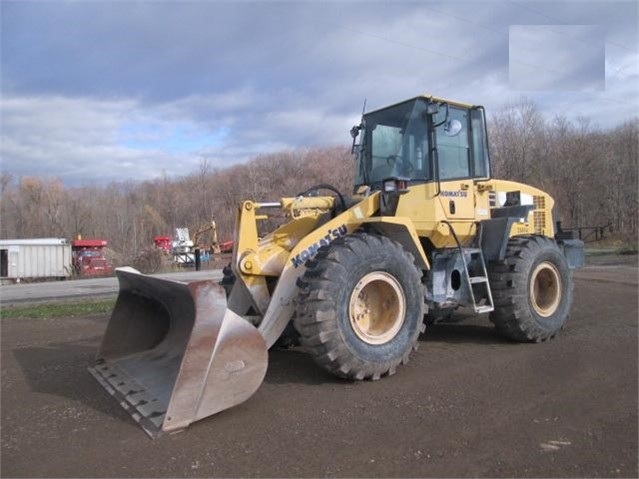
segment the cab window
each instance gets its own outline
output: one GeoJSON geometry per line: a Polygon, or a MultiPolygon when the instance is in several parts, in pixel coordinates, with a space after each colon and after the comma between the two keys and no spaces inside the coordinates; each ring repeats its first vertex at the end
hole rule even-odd
{"type": "MultiPolygon", "coordinates": [[[[471,174],[470,169],[470,154],[468,128],[468,110],[457,108],[449,106],[448,121],[436,128],[438,157],[439,161],[439,176],[440,180],[445,180],[461,178],[469,178],[471,174]],[[450,123],[455,119],[461,123],[462,127],[461,131],[453,136],[449,128],[450,123]]],[[[434,119],[435,124],[442,122],[446,117],[446,108],[441,108],[434,119]]]]}
{"type": "Polygon", "coordinates": [[[483,108],[477,107],[471,110],[471,125],[472,147],[472,152],[474,168],[474,177],[479,178],[489,178],[489,173],[488,146],[486,143],[486,139],[485,122],[483,108]]]}

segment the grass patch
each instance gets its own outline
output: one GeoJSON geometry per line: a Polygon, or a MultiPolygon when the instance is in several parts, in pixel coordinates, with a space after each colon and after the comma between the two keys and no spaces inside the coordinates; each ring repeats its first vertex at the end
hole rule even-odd
{"type": "Polygon", "coordinates": [[[68,317],[97,315],[110,313],[113,308],[115,303],[115,299],[102,300],[89,300],[80,302],[46,303],[34,305],[3,307],[0,312],[0,318],[5,319],[21,318],[34,319],[47,319],[59,317],[68,317]]]}
{"type": "Polygon", "coordinates": [[[585,251],[586,255],[589,256],[617,255],[634,255],[638,254],[637,247],[630,245],[625,245],[621,246],[599,247],[590,247],[586,246],[585,251]]]}
{"type": "Polygon", "coordinates": [[[621,255],[635,255],[639,254],[639,251],[636,245],[632,245],[630,246],[626,246],[619,249],[618,254],[621,255]]]}

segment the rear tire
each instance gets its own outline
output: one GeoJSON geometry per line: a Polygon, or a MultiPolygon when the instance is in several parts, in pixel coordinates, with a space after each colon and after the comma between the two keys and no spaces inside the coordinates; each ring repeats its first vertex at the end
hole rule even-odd
{"type": "Polygon", "coordinates": [[[562,252],[552,239],[543,236],[511,237],[507,247],[505,261],[491,263],[489,270],[495,308],[490,315],[490,319],[499,331],[507,337],[517,341],[538,342],[551,339],[563,328],[568,318],[572,303],[573,282],[568,264],[562,252]]]}
{"type": "Polygon", "coordinates": [[[301,336],[301,342],[310,352],[317,363],[337,376],[354,379],[379,379],[382,375],[393,374],[400,363],[407,363],[410,352],[417,347],[418,335],[426,329],[423,324],[424,300],[420,271],[414,264],[412,256],[397,243],[383,236],[361,232],[334,241],[331,245],[320,249],[315,259],[306,263],[307,270],[298,283],[300,287],[299,302],[295,325],[301,336]]]}

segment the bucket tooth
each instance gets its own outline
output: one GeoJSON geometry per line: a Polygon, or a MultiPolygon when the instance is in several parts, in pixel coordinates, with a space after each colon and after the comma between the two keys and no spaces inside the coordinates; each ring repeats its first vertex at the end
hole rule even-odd
{"type": "Polygon", "coordinates": [[[195,421],[234,406],[246,400],[257,390],[265,375],[268,359],[266,343],[257,329],[228,308],[223,288],[211,280],[194,282],[187,284],[145,276],[130,268],[116,270],[120,286],[120,292],[94,365],[89,369],[99,382],[145,430],[153,439],[163,433],[179,431],[195,421]]]}

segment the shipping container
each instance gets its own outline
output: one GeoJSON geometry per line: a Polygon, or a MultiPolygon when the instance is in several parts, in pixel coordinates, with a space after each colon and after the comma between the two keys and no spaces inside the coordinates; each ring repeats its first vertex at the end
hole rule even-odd
{"type": "Polygon", "coordinates": [[[41,278],[66,278],[72,275],[72,264],[71,245],[64,238],[40,238],[36,239],[16,239],[0,240],[0,279],[18,281],[22,279],[41,278]]]}

